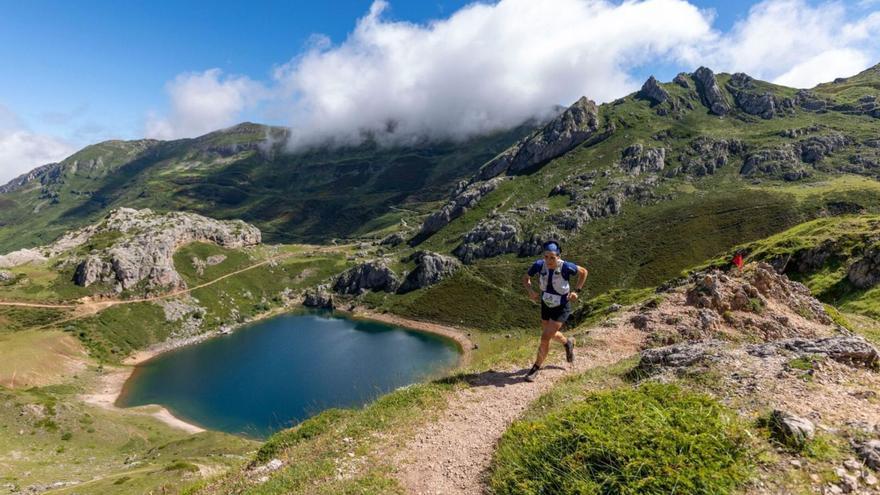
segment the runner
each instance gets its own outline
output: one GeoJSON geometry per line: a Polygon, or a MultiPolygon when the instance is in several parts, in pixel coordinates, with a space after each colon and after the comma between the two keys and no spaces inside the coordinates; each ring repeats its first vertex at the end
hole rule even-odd
{"type": "Polygon", "coordinates": [[[551,240],[543,244],[543,259],[537,260],[523,277],[523,284],[532,300],[538,301],[540,297],[541,309],[542,335],[535,363],[525,376],[525,380],[530,382],[534,381],[548,352],[551,338],[565,345],[567,362],[572,363],[574,359],[574,339],[565,337],[559,330],[571,314],[570,302],[578,300],[578,292],[583,286],[588,273],[587,269],[561,259],[561,247],[557,241],[551,240]],[[541,296],[532,289],[531,277],[540,273],[541,296]],[[578,275],[575,290],[570,290],[569,280],[574,273],[578,275]]]}

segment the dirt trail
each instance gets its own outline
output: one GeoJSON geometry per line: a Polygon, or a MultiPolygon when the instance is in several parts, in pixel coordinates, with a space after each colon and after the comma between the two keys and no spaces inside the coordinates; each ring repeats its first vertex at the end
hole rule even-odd
{"type": "Polygon", "coordinates": [[[40,329],[57,326],[71,321],[95,314],[110,307],[118,305],[148,302],[180,296],[217,283],[225,279],[293,255],[293,253],[283,253],[226,274],[196,286],[179,289],[153,296],[140,298],[126,299],[105,299],[93,300],[89,297],[83,298],[76,304],[51,304],[14,301],[0,301],[0,306],[27,307],[41,308],[72,309],[72,316],[35,328],[40,329]]]}
{"type": "Polygon", "coordinates": [[[526,370],[490,371],[473,375],[469,380],[471,387],[455,393],[439,419],[424,426],[394,454],[395,476],[411,495],[475,495],[484,493],[486,477],[497,442],[508,426],[522,414],[529,404],[546,392],[554,383],[568,374],[581,372],[593,367],[612,364],[637,352],[645,338],[645,334],[627,325],[595,328],[590,331],[590,344],[577,348],[576,361],[572,367],[561,359],[561,346],[552,343],[550,364],[540,372],[538,380],[533,383],[523,382],[522,375],[526,370]]]}

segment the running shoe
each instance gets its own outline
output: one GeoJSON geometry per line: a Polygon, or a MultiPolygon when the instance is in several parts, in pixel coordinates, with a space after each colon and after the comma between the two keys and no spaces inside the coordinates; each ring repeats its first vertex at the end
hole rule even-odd
{"type": "Polygon", "coordinates": [[[574,359],[574,348],[575,342],[574,338],[569,337],[565,343],[566,359],[568,363],[573,363],[574,359]]]}
{"type": "Polygon", "coordinates": [[[531,369],[528,371],[524,377],[525,381],[532,382],[534,382],[536,378],[537,374],[540,369],[537,365],[533,365],[531,369]]]}

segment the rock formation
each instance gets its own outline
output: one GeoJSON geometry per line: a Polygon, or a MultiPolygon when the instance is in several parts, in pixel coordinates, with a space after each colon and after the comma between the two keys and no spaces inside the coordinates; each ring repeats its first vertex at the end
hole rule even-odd
{"type": "Polygon", "coordinates": [[[477,175],[480,180],[490,179],[503,173],[512,174],[532,169],[549,161],[567,152],[595,135],[598,130],[598,106],[592,101],[583,97],[538,131],[520,141],[507,150],[485,164],[477,175]]]}
{"type": "Polygon", "coordinates": [[[412,259],[416,262],[416,268],[408,274],[398,290],[398,293],[405,293],[435,284],[455,273],[462,265],[457,259],[447,256],[427,251],[419,251],[412,255],[412,259]]]}
{"type": "Polygon", "coordinates": [[[643,85],[639,93],[639,95],[651,101],[655,105],[663,103],[669,99],[669,94],[658,82],[652,74],[643,85]]]}
{"type": "Polygon", "coordinates": [[[97,234],[112,232],[121,236],[109,247],[91,253],[76,266],[74,280],[77,285],[88,286],[98,282],[107,284],[116,291],[130,290],[139,287],[150,290],[185,287],[185,283],[175,269],[173,256],[178,247],[193,242],[211,242],[227,248],[240,248],[257,244],[262,240],[259,229],[241,221],[219,221],[191,213],[175,212],[162,215],[153,213],[150,209],[138,210],[121,208],[113,211],[100,223],[65,235],[47,250],[55,255],[83,244],[97,234]]]}
{"type": "Polygon", "coordinates": [[[720,88],[713,72],[709,69],[705,67],[701,67],[693,73],[693,78],[696,83],[698,93],[703,104],[713,113],[720,116],[723,116],[730,112],[730,106],[720,88]]]}
{"type": "Polygon", "coordinates": [[[490,180],[477,182],[469,185],[462,183],[453,192],[448,202],[442,207],[430,215],[422,224],[417,240],[417,242],[438,231],[455,219],[477,205],[482,198],[494,190],[506,177],[498,177],[490,180]]]}
{"type": "Polygon", "coordinates": [[[877,285],[880,280],[880,244],[868,250],[863,257],[851,265],[847,273],[847,279],[856,287],[860,289],[867,289],[877,285]]]}
{"type": "Polygon", "coordinates": [[[333,291],[342,294],[358,295],[367,290],[390,292],[395,292],[399,287],[401,282],[396,274],[388,266],[386,260],[380,259],[362,263],[347,270],[337,277],[333,285],[333,291]]]}

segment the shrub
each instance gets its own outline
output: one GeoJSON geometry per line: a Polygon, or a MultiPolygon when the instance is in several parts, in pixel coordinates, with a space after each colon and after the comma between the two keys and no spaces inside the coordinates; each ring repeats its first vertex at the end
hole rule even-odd
{"type": "Polygon", "coordinates": [[[518,421],[505,433],[497,450],[490,484],[496,494],[611,494],[728,493],[748,478],[750,459],[746,431],[733,414],[708,396],[683,391],[675,385],[647,383],[637,388],[596,393],[585,399],[535,421],[518,421]]]}

